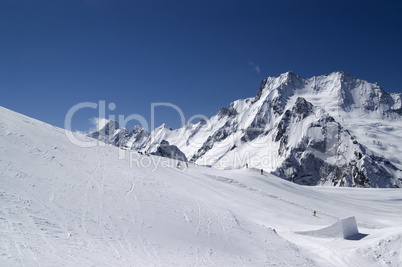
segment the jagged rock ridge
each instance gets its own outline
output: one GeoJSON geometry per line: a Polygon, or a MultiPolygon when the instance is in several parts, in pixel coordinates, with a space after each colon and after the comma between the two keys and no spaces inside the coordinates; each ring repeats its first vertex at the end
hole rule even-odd
{"type": "Polygon", "coordinates": [[[229,108],[223,108],[209,120],[202,120],[196,124],[186,124],[182,128],[174,130],[164,124],[149,133],[144,129],[137,127],[131,132],[112,124],[91,136],[105,142],[119,146],[125,145],[133,149],[156,153],[163,140],[174,146],[194,163],[221,168],[243,168],[247,162],[250,167],[259,168],[272,172],[283,178],[305,185],[358,186],[363,187],[400,187],[402,178],[401,170],[402,164],[397,157],[402,151],[402,142],[398,140],[402,133],[402,99],[401,94],[389,94],[378,85],[355,78],[348,74],[341,72],[306,79],[288,71],[278,77],[270,77],[263,80],[255,97],[234,101],[229,108]]]}

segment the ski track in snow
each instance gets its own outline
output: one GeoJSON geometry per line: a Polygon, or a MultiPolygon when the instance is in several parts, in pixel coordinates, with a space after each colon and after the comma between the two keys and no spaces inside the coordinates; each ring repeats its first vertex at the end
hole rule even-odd
{"type": "Polygon", "coordinates": [[[188,168],[176,169],[176,161],[154,157],[140,156],[139,160],[150,160],[150,166],[129,166],[129,152],[125,151],[126,159],[118,160],[118,148],[107,146],[80,148],[73,145],[67,140],[62,130],[0,108],[0,216],[0,266],[221,266],[401,266],[402,222],[402,203],[399,189],[312,188],[295,185],[271,175],[261,175],[254,169],[225,171],[206,168],[190,164],[188,168]],[[349,240],[298,235],[297,231],[313,230],[325,227],[339,219],[351,215],[356,216],[360,233],[368,235],[360,240],[349,240]],[[312,216],[312,210],[318,210],[317,217],[312,216]],[[154,167],[159,162],[164,162],[164,166],[154,167]]]}

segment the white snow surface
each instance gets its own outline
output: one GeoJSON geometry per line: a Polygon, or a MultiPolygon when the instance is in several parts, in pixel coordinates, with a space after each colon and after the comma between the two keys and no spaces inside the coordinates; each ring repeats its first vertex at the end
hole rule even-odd
{"type": "Polygon", "coordinates": [[[270,174],[261,175],[256,169],[220,170],[190,164],[188,168],[182,163],[182,169],[176,168],[177,161],[153,156],[142,156],[136,152],[122,150],[114,146],[78,147],[69,141],[63,130],[0,107],[0,266],[402,266],[402,197],[400,189],[374,189],[323,187],[306,187],[291,183],[270,174]],[[311,235],[301,235],[296,232],[319,230],[350,216],[355,216],[360,234],[354,238],[318,237],[311,235]],[[317,216],[313,216],[313,210],[317,210],[317,216]]]}
{"type": "Polygon", "coordinates": [[[320,229],[311,231],[299,232],[299,234],[309,235],[314,236],[321,237],[325,237],[346,238],[344,239],[351,238],[360,238],[359,235],[358,229],[355,217],[351,216],[353,217],[344,218],[327,227],[320,229]]]}

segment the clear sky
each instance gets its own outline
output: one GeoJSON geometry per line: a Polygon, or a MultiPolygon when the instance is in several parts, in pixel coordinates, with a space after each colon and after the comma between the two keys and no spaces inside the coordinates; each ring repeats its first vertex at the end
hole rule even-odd
{"type": "MultiPolygon", "coordinates": [[[[59,127],[64,127],[65,116],[71,107],[81,102],[92,102],[97,103],[101,100],[115,104],[116,108],[105,115],[124,115],[139,114],[149,121],[152,102],[169,102],[181,108],[187,120],[196,113],[210,117],[236,99],[254,96],[262,79],[291,70],[300,76],[310,77],[342,70],[368,82],[378,82],[387,92],[402,92],[402,1],[338,0],[304,1],[276,0],[144,0],[140,1],[108,0],[0,0],[0,105],[59,127]]],[[[87,131],[91,126],[89,120],[99,113],[93,109],[82,109],[73,116],[73,130],[87,131]]],[[[174,128],[180,127],[179,115],[171,108],[156,108],[156,126],[164,122],[174,128]]]]}

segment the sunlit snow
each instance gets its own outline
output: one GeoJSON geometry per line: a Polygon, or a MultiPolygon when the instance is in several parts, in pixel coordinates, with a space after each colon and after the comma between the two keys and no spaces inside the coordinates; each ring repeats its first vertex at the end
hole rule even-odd
{"type": "Polygon", "coordinates": [[[123,150],[113,146],[79,147],[69,142],[63,130],[0,107],[0,266],[272,266],[401,266],[402,228],[402,198],[400,189],[377,189],[314,187],[306,187],[294,184],[269,174],[262,175],[256,169],[220,170],[192,165],[176,168],[177,161],[123,150]],[[359,234],[346,238],[312,234],[349,217],[355,217],[359,234]]]}

